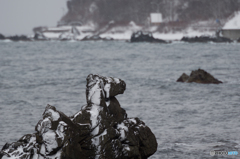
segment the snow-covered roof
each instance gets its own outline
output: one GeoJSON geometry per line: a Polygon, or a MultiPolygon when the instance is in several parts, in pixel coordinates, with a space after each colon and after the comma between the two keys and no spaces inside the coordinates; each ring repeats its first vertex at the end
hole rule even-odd
{"type": "Polygon", "coordinates": [[[231,19],[224,25],[223,29],[240,29],[240,11],[236,12],[232,19],[231,19]]]}

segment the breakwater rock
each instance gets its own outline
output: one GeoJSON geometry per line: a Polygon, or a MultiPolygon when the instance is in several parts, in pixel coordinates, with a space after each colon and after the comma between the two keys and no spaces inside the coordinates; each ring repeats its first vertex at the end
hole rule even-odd
{"type": "Polygon", "coordinates": [[[157,39],[153,37],[152,33],[150,32],[136,31],[138,32],[134,32],[131,36],[131,37],[130,41],[133,42],[144,42],[159,43],[169,43],[161,39],[157,39]]]}
{"type": "Polygon", "coordinates": [[[74,115],[70,117],[59,111],[53,106],[48,105],[43,113],[43,117],[37,124],[35,128],[36,132],[33,134],[27,134],[17,141],[13,143],[6,143],[0,152],[0,159],[16,158],[23,159],[77,159],[81,158],[85,159],[90,158],[99,158],[103,159],[108,158],[136,158],[143,159],[147,158],[156,152],[157,148],[157,142],[154,135],[144,122],[137,118],[128,118],[125,110],[120,105],[115,96],[119,94],[123,94],[126,88],[125,82],[121,79],[90,74],[87,78],[86,93],[87,104],[81,108],[81,110],[74,115]]]}
{"type": "Polygon", "coordinates": [[[215,42],[216,43],[229,43],[234,42],[230,39],[225,37],[218,37],[202,36],[197,36],[195,37],[184,37],[180,40],[182,41],[192,43],[198,42],[199,43],[215,42]]]}
{"type": "Polygon", "coordinates": [[[183,73],[177,80],[177,82],[182,82],[193,83],[191,82],[206,84],[218,84],[223,82],[221,81],[220,81],[204,70],[200,69],[194,71],[192,71],[189,77],[187,74],[183,73]]]}
{"type": "Polygon", "coordinates": [[[0,40],[3,40],[8,39],[16,42],[17,41],[32,41],[32,39],[24,35],[17,36],[19,35],[5,37],[4,35],[0,34],[0,40]]]}

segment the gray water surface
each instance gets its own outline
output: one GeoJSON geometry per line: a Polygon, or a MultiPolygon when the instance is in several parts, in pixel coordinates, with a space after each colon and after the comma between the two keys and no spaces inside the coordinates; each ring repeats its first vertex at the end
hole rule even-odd
{"type": "Polygon", "coordinates": [[[77,112],[86,103],[85,94],[86,76],[91,73],[121,78],[127,83],[127,89],[124,94],[116,96],[121,105],[127,112],[129,117],[138,117],[148,125],[156,136],[158,143],[158,151],[150,158],[209,158],[210,150],[236,150],[240,153],[240,81],[240,44],[194,44],[182,43],[162,44],[111,42],[8,42],[0,41],[0,150],[6,142],[12,142],[16,141],[25,134],[34,133],[35,126],[40,119],[47,104],[53,105],[59,110],[70,116],[77,112]],[[211,84],[179,83],[175,82],[183,72],[188,74],[197,68],[202,68],[224,83],[217,85],[211,84]]]}

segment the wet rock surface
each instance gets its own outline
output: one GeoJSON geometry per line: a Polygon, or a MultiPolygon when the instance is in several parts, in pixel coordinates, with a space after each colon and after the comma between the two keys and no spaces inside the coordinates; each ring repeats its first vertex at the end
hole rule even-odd
{"type": "Polygon", "coordinates": [[[152,33],[150,32],[136,31],[138,32],[134,32],[131,36],[130,42],[144,42],[159,43],[167,43],[167,42],[161,39],[157,39],[153,37],[152,33]]]}
{"type": "Polygon", "coordinates": [[[189,77],[187,74],[183,73],[177,80],[177,82],[182,82],[193,83],[191,82],[206,84],[219,84],[223,82],[221,81],[220,81],[204,70],[200,69],[194,71],[192,71],[189,77]]]}
{"type": "Polygon", "coordinates": [[[81,108],[81,110],[71,117],[68,117],[63,113],[59,111],[53,106],[48,105],[43,114],[43,118],[37,124],[35,128],[36,132],[33,134],[29,134],[25,135],[15,143],[6,143],[0,152],[0,159],[14,158],[27,159],[40,159],[44,158],[53,159],[68,159],[91,158],[147,158],[156,152],[157,148],[157,143],[154,135],[144,122],[137,118],[128,118],[125,110],[120,105],[115,96],[119,94],[123,94],[126,88],[125,82],[121,79],[90,74],[87,78],[86,93],[87,104],[81,108]]]}
{"type": "Polygon", "coordinates": [[[226,42],[229,43],[234,42],[230,39],[225,37],[218,37],[202,36],[198,36],[194,37],[184,37],[180,40],[182,41],[192,43],[197,42],[204,43],[209,42],[222,43],[226,42]]]}

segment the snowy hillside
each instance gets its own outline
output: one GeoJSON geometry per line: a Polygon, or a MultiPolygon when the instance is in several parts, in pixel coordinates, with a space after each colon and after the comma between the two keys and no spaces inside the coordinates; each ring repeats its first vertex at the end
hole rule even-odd
{"type": "Polygon", "coordinates": [[[224,25],[223,29],[240,29],[240,11],[239,11],[235,13],[233,17],[234,18],[232,18],[224,25]]]}

